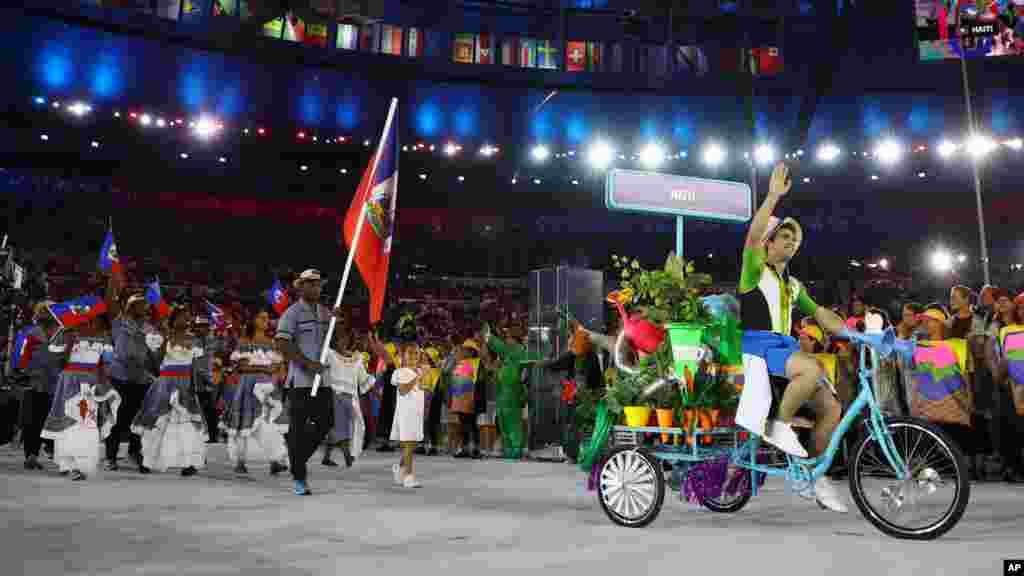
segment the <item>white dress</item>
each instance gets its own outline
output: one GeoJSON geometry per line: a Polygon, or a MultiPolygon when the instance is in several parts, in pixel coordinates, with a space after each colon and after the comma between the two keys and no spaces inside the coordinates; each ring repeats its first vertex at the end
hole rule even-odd
{"type": "MultiPolygon", "coordinates": [[[[390,441],[407,442],[421,442],[423,438],[424,392],[417,384],[411,391],[404,395],[398,394],[390,437],[390,441]]],[[[420,377],[420,372],[407,368],[400,368],[392,374],[391,384],[397,386],[411,382],[420,377]]]]}
{"type": "MultiPolygon", "coordinates": [[[[258,380],[253,386],[253,393],[262,408],[254,419],[251,432],[246,435],[228,434],[228,454],[231,462],[276,462],[283,465],[287,465],[288,454],[284,435],[275,423],[284,409],[283,402],[274,394],[276,390],[272,375],[255,374],[258,380]]],[[[283,357],[276,351],[252,346],[244,351],[235,350],[230,357],[231,362],[236,363],[246,359],[250,367],[269,367],[283,363],[283,357]]]]}
{"type": "Polygon", "coordinates": [[[170,395],[170,411],[160,416],[153,428],[144,430],[141,436],[143,464],[154,471],[165,471],[170,468],[203,467],[205,463],[206,448],[204,426],[196,426],[196,415],[187,407],[199,403],[193,399],[181,397],[185,390],[191,390],[190,394],[196,394],[190,387],[181,386],[179,377],[168,377],[164,374],[171,371],[189,375],[184,377],[190,379],[193,361],[204,353],[201,348],[194,347],[181,347],[169,344],[161,366],[161,376],[152,386],[171,386],[170,395]]]}
{"type": "Polygon", "coordinates": [[[361,453],[365,435],[365,422],[361,412],[360,397],[369,392],[374,383],[371,379],[367,370],[364,356],[360,354],[350,357],[343,356],[333,350],[329,350],[327,357],[328,370],[325,375],[327,385],[331,387],[339,397],[343,394],[350,397],[351,407],[351,418],[349,423],[338,423],[338,410],[335,411],[336,427],[340,425],[351,426],[350,437],[350,454],[354,457],[358,457],[361,453]]]}

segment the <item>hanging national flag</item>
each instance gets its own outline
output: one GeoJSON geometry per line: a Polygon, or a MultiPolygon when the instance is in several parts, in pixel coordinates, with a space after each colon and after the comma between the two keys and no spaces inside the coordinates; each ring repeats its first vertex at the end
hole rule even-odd
{"type": "Polygon", "coordinates": [[[217,331],[226,327],[226,316],[222,309],[221,309],[206,299],[207,313],[211,324],[217,331]]]}
{"type": "Polygon", "coordinates": [[[279,279],[275,279],[274,283],[267,293],[267,300],[277,315],[280,316],[286,311],[290,303],[288,295],[284,289],[279,279]]]}
{"type": "Polygon", "coordinates": [[[370,293],[370,324],[380,322],[386,289],[397,201],[398,181],[398,157],[397,102],[393,101],[389,117],[377,151],[365,171],[346,215],[343,231],[347,249],[354,252],[353,258],[370,293]],[[358,245],[352,246],[360,214],[364,207],[366,211],[358,245]]]}
{"type": "Polygon", "coordinates": [[[566,70],[570,72],[581,72],[587,70],[587,43],[580,41],[568,41],[566,51],[566,70]]]}
{"type": "Polygon", "coordinates": [[[494,56],[493,37],[488,33],[481,33],[476,36],[476,64],[494,64],[494,56]]]}
{"type": "Polygon", "coordinates": [[[65,328],[71,328],[87,322],[107,312],[106,303],[102,298],[96,295],[87,295],[71,300],[49,305],[48,309],[52,316],[65,328]]]}
{"type": "Polygon", "coordinates": [[[145,295],[145,299],[152,307],[154,317],[159,320],[170,314],[170,307],[166,301],[162,298],[162,291],[158,279],[156,279],[146,286],[145,295]]]}
{"type": "Polygon", "coordinates": [[[366,52],[378,52],[379,50],[378,34],[379,24],[369,24],[360,28],[360,50],[366,52]]]}
{"type": "Polygon", "coordinates": [[[16,334],[11,359],[11,368],[21,370],[27,369],[30,364],[33,354],[37,348],[45,342],[41,328],[37,326],[28,326],[23,328],[16,334]]]}
{"type": "Polygon", "coordinates": [[[311,22],[306,24],[305,33],[303,43],[308,46],[319,48],[326,48],[328,44],[328,27],[326,23],[311,22]]]}
{"type": "Polygon", "coordinates": [[[399,56],[402,54],[402,30],[399,26],[383,25],[381,31],[381,53],[399,56]]]}
{"type": "Polygon", "coordinates": [[[599,42],[590,42],[587,44],[588,54],[588,66],[590,71],[601,71],[603,62],[603,45],[599,42]]]}
{"type": "Polygon", "coordinates": [[[518,65],[519,43],[518,38],[504,38],[502,41],[502,45],[501,64],[506,65],[514,66],[518,65]]]}
{"type": "Polygon", "coordinates": [[[559,51],[550,40],[542,40],[537,42],[537,67],[545,69],[558,69],[558,59],[559,51]]]}
{"type": "Polygon", "coordinates": [[[423,37],[423,31],[417,28],[409,28],[406,35],[407,41],[406,55],[409,57],[418,58],[423,57],[425,43],[423,37]]]}
{"type": "Polygon", "coordinates": [[[99,264],[100,269],[115,275],[120,275],[123,271],[119,258],[117,246],[114,237],[112,229],[108,231],[100,251],[99,264]]]}
{"type": "Polygon", "coordinates": [[[457,63],[474,63],[475,42],[475,38],[473,34],[466,34],[455,34],[453,44],[453,61],[457,63]]]}
{"type": "Polygon", "coordinates": [[[519,66],[524,67],[533,68],[537,67],[537,41],[529,38],[524,38],[519,40],[519,66]]]}
{"type": "Polygon", "coordinates": [[[349,50],[353,51],[358,49],[359,41],[359,26],[351,24],[338,24],[337,43],[337,49],[349,50]]]}
{"type": "Polygon", "coordinates": [[[304,42],[305,38],[305,32],[306,28],[305,23],[302,19],[290,13],[285,16],[285,26],[283,39],[294,42],[304,42]]]}
{"type": "Polygon", "coordinates": [[[750,69],[752,74],[762,76],[769,76],[778,74],[783,71],[783,62],[777,47],[762,47],[760,48],[755,48],[750,51],[750,69]]]}

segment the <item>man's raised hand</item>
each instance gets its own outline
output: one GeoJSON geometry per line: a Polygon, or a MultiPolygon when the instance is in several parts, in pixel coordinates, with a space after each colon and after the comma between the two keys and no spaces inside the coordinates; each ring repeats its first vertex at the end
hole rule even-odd
{"type": "Polygon", "coordinates": [[[790,189],[792,182],[790,177],[788,165],[783,162],[778,162],[773,169],[770,180],[769,189],[769,195],[779,198],[787,194],[790,189]]]}

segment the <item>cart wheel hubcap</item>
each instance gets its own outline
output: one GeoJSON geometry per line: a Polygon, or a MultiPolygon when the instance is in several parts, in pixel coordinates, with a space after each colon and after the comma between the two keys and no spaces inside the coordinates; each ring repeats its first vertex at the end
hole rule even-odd
{"type": "Polygon", "coordinates": [[[629,519],[641,518],[649,511],[654,502],[655,490],[655,474],[648,461],[634,450],[616,453],[604,466],[601,475],[602,495],[608,507],[622,518],[629,519]]]}

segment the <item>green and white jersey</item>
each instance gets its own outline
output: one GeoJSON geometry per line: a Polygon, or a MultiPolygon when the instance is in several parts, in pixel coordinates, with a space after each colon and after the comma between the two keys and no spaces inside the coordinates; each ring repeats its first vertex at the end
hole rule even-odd
{"type": "Polygon", "coordinates": [[[765,248],[761,246],[755,248],[745,247],[743,253],[743,260],[738,292],[741,306],[741,322],[744,330],[769,331],[784,335],[791,335],[792,323],[792,313],[794,306],[806,315],[813,315],[819,307],[808,294],[800,281],[786,274],[781,275],[772,267],[767,265],[765,248]]]}

